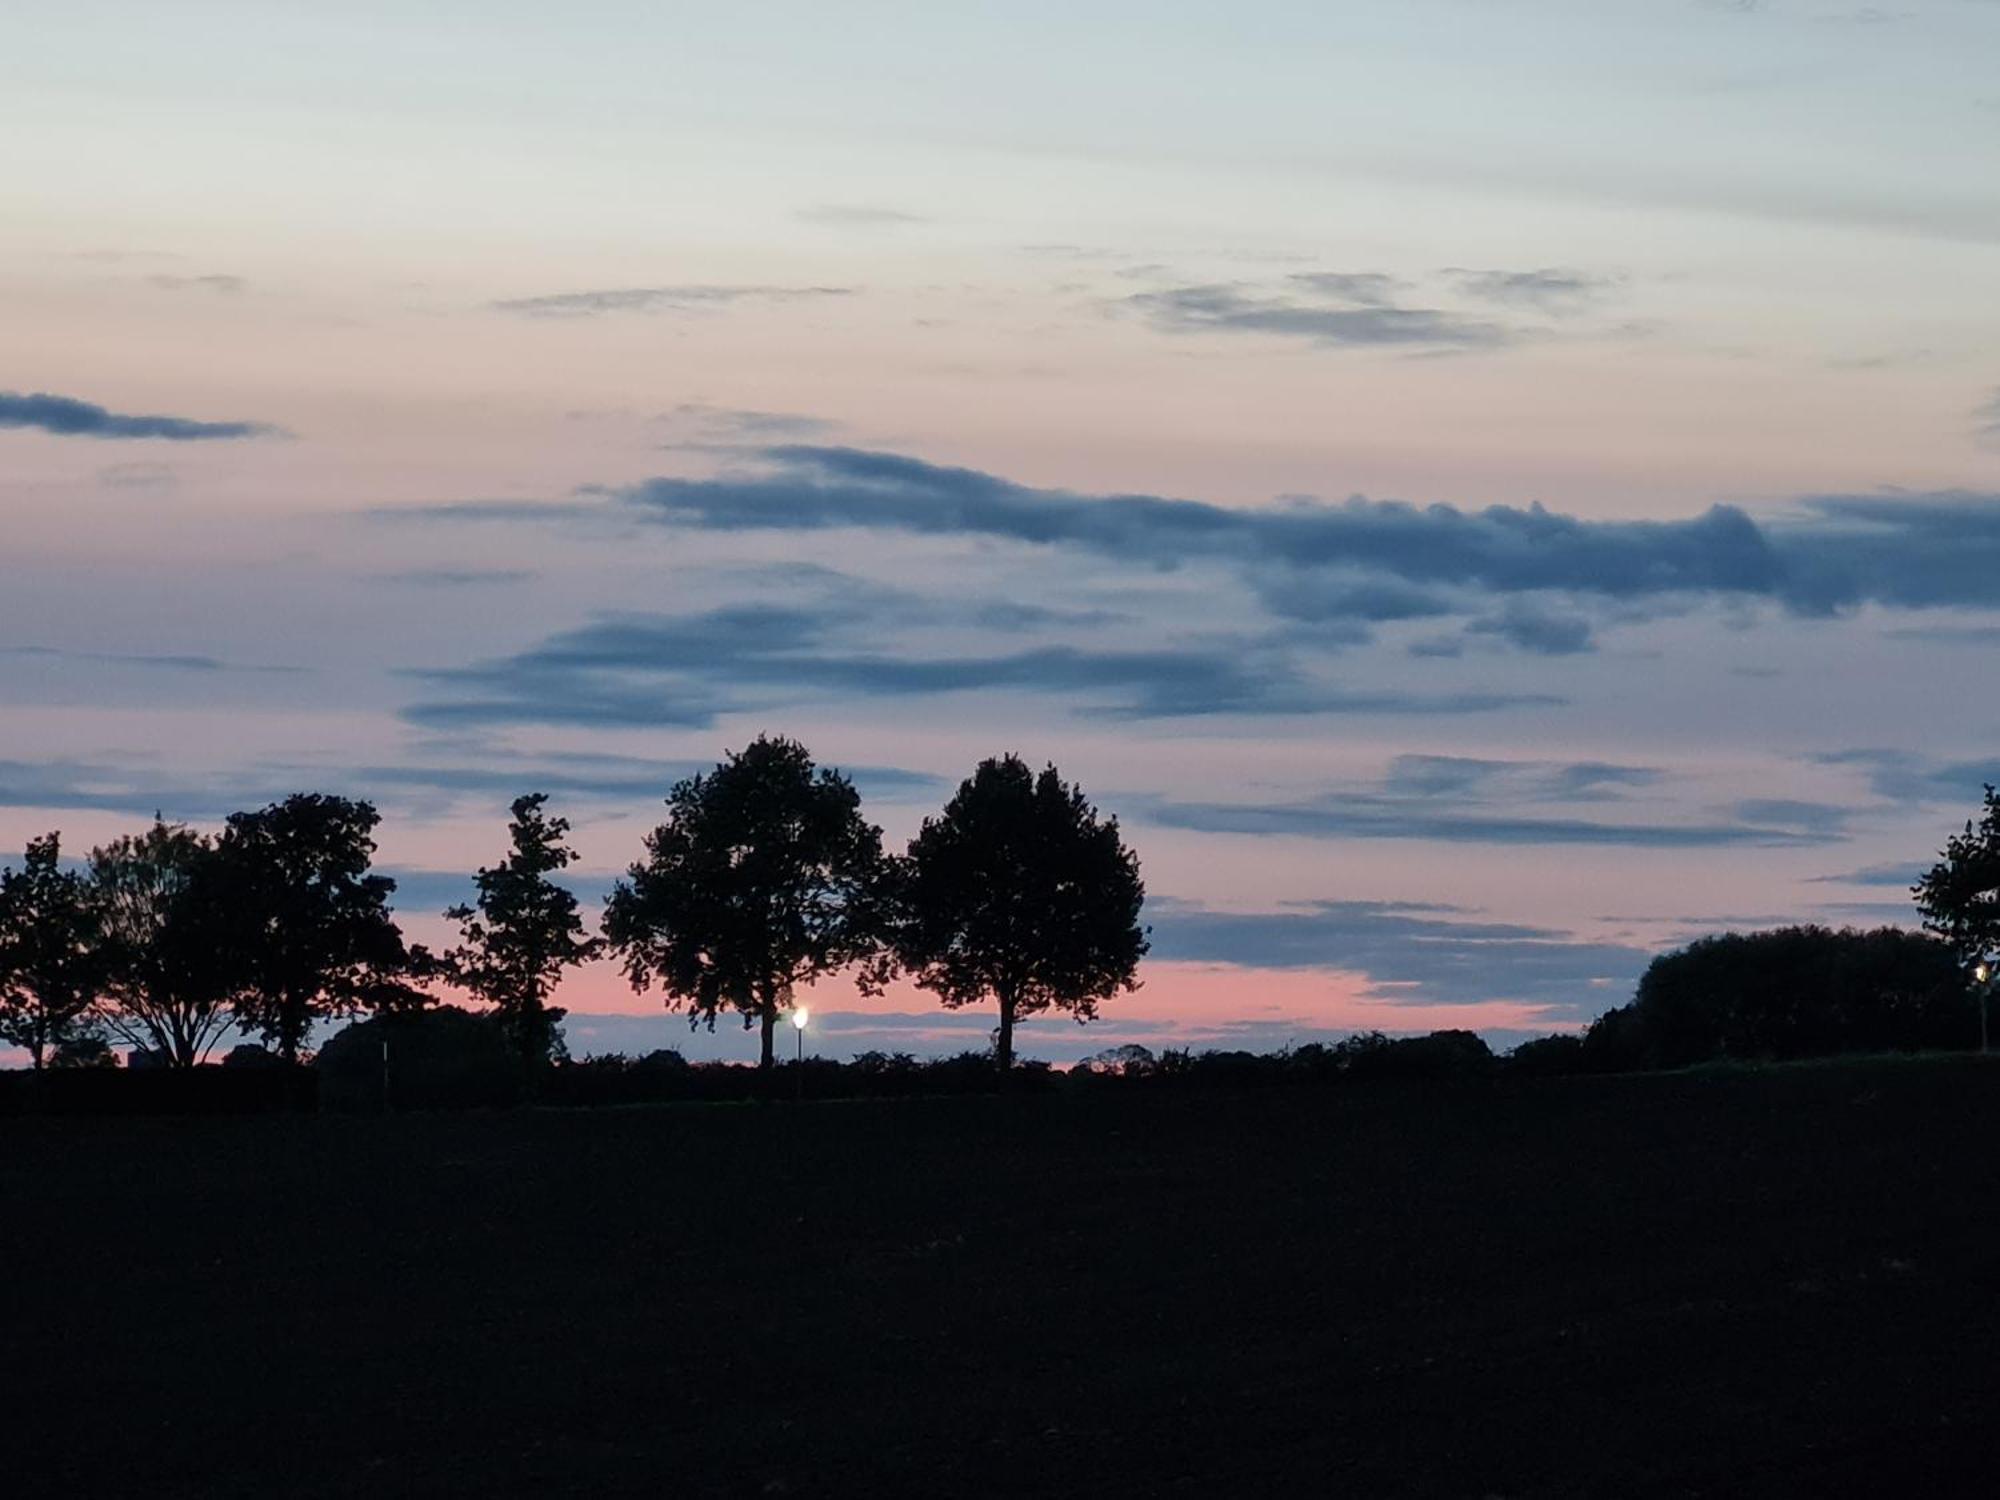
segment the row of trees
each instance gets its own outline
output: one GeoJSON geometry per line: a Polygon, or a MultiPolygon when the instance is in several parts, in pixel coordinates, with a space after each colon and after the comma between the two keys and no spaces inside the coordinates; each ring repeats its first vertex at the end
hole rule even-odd
{"type": "Polygon", "coordinates": [[[372,871],[378,813],[366,802],[309,793],[230,817],[215,836],[164,821],[91,851],[82,868],[66,867],[56,833],[31,841],[21,868],[0,872],[0,1038],[28,1051],[35,1067],[106,1034],[178,1068],[199,1063],[232,1027],[257,1035],[284,1061],[299,1061],[316,1022],[363,1013],[392,1018],[435,1003],[442,985],[490,1005],[517,1056],[532,1066],[559,1052],[561,1011],[551,1000],[565,972],[602,952],[616,956],[633,986],[710,1027],[726,1012],[761,1030],[760,1065],[772,1065],[774,1031],[800,988],[844,970],[873,992],[904,973],[950,1008],[990,1001],[997,1006],[996,1060],[1006,1070],[1018,1020],[1053,1009],[1090,1021],[1101,1001],[1133,987],[1146,944],[1138,863],[1117,829],[1051,766],[1037,774],[1015,755],[984,761],[899,857],[887,854],[850,781],[791,740],[765,737],[670,791],[666,816],[608,900],[601,933],[589,933],[575,895],[554,878],[574,860],[565,819],[550,816],[539,793],[513,803],[507,857],[476,874],[476,902],[449,910],[459,940],[441,953],[405,941],[389,907],[395,882],[372,871]]]}

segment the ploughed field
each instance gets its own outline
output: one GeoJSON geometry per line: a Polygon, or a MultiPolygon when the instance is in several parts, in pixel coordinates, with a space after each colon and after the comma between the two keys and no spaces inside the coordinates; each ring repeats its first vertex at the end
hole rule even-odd
{"type": "Polygon", "coordinates": [[[397,1116],[0,1121],[0,1490],[14,1495],[1091,1494],[1779,1495],[1990,1492],[2000,1484],[2000,1066],[1960,1059],[1856,1062],[1743,1073],[1234,1093],[1111,1088],[1022,1097],[397,1116]]]}

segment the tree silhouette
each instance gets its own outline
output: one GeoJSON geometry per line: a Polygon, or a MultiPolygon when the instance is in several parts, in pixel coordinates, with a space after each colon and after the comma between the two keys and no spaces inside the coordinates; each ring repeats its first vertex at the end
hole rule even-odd
{"type": "Polygon", "coordinates": [[[369,873],[379,815],[370,803],[320,794],[296,794],[262,809],[230,815],[201,880],[215,882],[210,895],[225,922],[237,1020],[246,1030],[255,1029],[285,1063],[295,1063],[315,1020],[351,1014],[408,967],[410,958],[387,904],[395,881],[369,873]]]}
{"type": "Polygon", "coordinates": [[[806,748],[790,739],[761,737],[714,769],[675,785],[667,800],[670,815],[646,840],[647,854],[613,890],[603,927],[635,989],[644,992],[657,979],[672,1004],[685,1004],[693,1023],[713,1023],[720,1008],[733,1007],[761,1028],[760,1068],[772,1066],[774,1025],[796,987],[875,956],[880,947],[877,895],[883,867],[879,830],[861,818],[856,790],[838,771],[816,768],[806,748]]]}
{"type": "Polygon", "coordinates": [[[441,957],[442,970],[450,980],[493,1006],[503,1030],[522,1059],[532,1067],[548,1061],[561,1045],[558,1024],[566,1012],[547,1003],[565,970],[594,956],[600,941],[586,936],[575,894],[548,878],[576,858],[564,842],[570,827],[568,820],[545,815],[546,793],[520,797],[511,804],[510,851],[502,863],[477,872],[477,903],[453,907],[444,914],[461,926],[461,945],[441,957]]]}
{"type": "Polygon", "coordinates": [[[34,1070],[42,1070],[57,1050],[88,1035],[87,1017],[106,977],[100,912],[91,883],[82,874],[60,868],[60,836],[53,832],[29,842],[21,870],[0,870],[0,1039],[28,1050],[34,1070]]]}
{"type": "Polygon", "coordinates": [[[1937,862],[1911,889],[1926,929],[1943,938],[1966,971],[1977,976],[1977,995],[1980,1008],[1981,1050],[1986,1050],[1988,993],[1993,979],[1992,966],[2000,955],[2000,796],[1991,784],[1985,786],[1982,814],[1976,824],[1968,820],[1962,833],[1950,836],[1937,862]]]}
{"type": "Polygon", "coordinates": [[[209,870],[215,855],[213,842],[183,825],[157,820],[145,833],[124,836],[91,852],[90,877],[103,925],[106,980],[96,1017],[117,1038],[153,1054],[167,1066],[185,1068],[200,1062],[232,1021],[232,972],[227,956],[226,923],[209,870]]]}
{"type": "Polygon", "coordinates": [[[1098,1002],[1137,986],[1136,965],[1149,946],[1138,919],[1145,895],[1136,856],[1122,841],[1115,817],[1100,819],[1078,788],[1064,783],[1053,764],[1036,776],[1018,755],[983,761],[938,816],[927,820],[895,870],[893,940],[896,962],[951,1009],[991,1000],[1000,1008],[995,1057],[1003,1075],[1012,1064],[1014,1026],[1019,1019],[1053,1009],[1072,1015],[1080,1024],[1096,1018],[1098,1002]]]}

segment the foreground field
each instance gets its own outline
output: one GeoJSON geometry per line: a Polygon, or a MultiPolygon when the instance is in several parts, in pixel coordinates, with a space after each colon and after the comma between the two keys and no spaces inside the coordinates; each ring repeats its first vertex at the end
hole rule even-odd
{"type": "Polygon", "coordinates": [[[23,1495],[1046,1494],[1764,1495],[1984,1491],[2000,1448],[2000,1208],[1995,1195],[2000,1069],[1966,1059],[1429,1090],[1055,1097],[395,1117],[0,1122],[1,1490],[23,1495]]]}

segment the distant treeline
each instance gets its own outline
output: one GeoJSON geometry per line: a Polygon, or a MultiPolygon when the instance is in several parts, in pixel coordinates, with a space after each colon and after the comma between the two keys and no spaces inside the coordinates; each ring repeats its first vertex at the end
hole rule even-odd
{"type": "Polygon", "coordinates": [[[486,1005],[517,1070],[532,1079],[564,1056],[554,991],[567,970],[603,952],[617,957],[632,985],[711,1028],[726,1013],[761,1031],[761,1068],[773,1066],[775,1030],[804,986],[844,971],[872,994],[900,974],[951,1008],[985,1003],[997,1011],[994,1062],[1006,1072],[1018,1020],[1051,1011],[1090,1021],[1102,1001],[1133,987],[1147,945],[1139,864],[1117,827],[1051,766],[1037,773],[1012,754],[984,761],[899,855],[887,854],[850,781],[792,741],[765,737],[669,790],[666,815],[607,901],[600,932],[588,932],[575,895],[553,877],[573,862],[566,824],[535,794],[513,803],[507,856],[476,874],[476,902],[447,910],[460,939],[441,953],[406,941],[389,908],[396,883],[373,870],[379,813],[367,802],[310,793],[230,816],[215,836],[165,821],[92,850],[81,870],[66,866],[56,832],[31,841],[22,868],[0,872],[0,1040],[26,1049],[36,1071],[107,1062],[112,1040],[129,1045],[136,1060],[183,1072],[200,1065],[232,1030],[255,1036],[281,1063],[301,1064],[316,1025],[362,1015],[386,1022],[421,1014],[454,990],[486,1005]]]}
{"type": "MultiPolygon", "coordinates": [[[[311,1099],[337,1107],[729,1098],[771,1093],[775,1031],[800,987],[842,971],[872,994],[901,974],[951,1008],[991,1004],[997,1017],[992,1052],[932,1064],[872,1052],[847,1065],[816,1060],[786,1072],[789,1087],[816,1095],[957,1091],[975,1071],[1055,1087],[1047,1068],[1013,1069],[1017,1020],[1053,1011],[1087,1023],[1103,1001],[1134,987],[1147,944],[1139,863],[1118,830],[1051,766],[1037,773],[1012,754],[982,762],[899,855],[886,854],[851,782],[790,740],[763,738],[669,791],[666,816],[609,897],[600,931],[588,932],[575,895],[552,878],[572,862],[567,825],[535,794],[513,803],[507,857],[475,875],[476,902],[448,910],[460,940],[440,953],[406,942],[388,907],[395,883],[372,870],[378,813],[368,803],[308,793],[228,818],[215,836],[163,821],[93,850],[80,870],[64,865],[57,834],[31,841],[22,869],[0,872],[0,1039],[29,1050],[35,1068],[79,1077],[6,1098],[121,1109],[209,1092],[218,1107],[311,1099]],[[760,1072],[687,1064],[676,1054],[569,1061],[551,996],[568,969],[602,952],[616,956],[633,986],[710,1027],[725,1013],[761,1030],[760,1072]],[[113,1040],[133,1048],[130,1075],[194,1072],[232,1028],[257,1037],[209,1075],[281,1070],[258,1082],[113,1083],[113,1040]],[[300,1080],[315,1025],[359,1018],[324,1048],[311,1082],[300,1080]],[[479,1015],[439,1003],[454,990],[487,1007],[479,1015]]],[[[2000,926],[2000,802],[1988,787],[1983,819],[1952,839],[1913,892],[1930,933],[1802,927],[1709,937],[1652,961],[1633,999],[1578,1032],[1528,1041],[1500,1060],[1470,1031],[1397,1039],[1371,1034],[1271,1055],[1119,1049],[1071,1070],[1064,1084],[1230,1082],[1611,1072],[1899,1050],[1982,1048],[2000,926]]]]}

